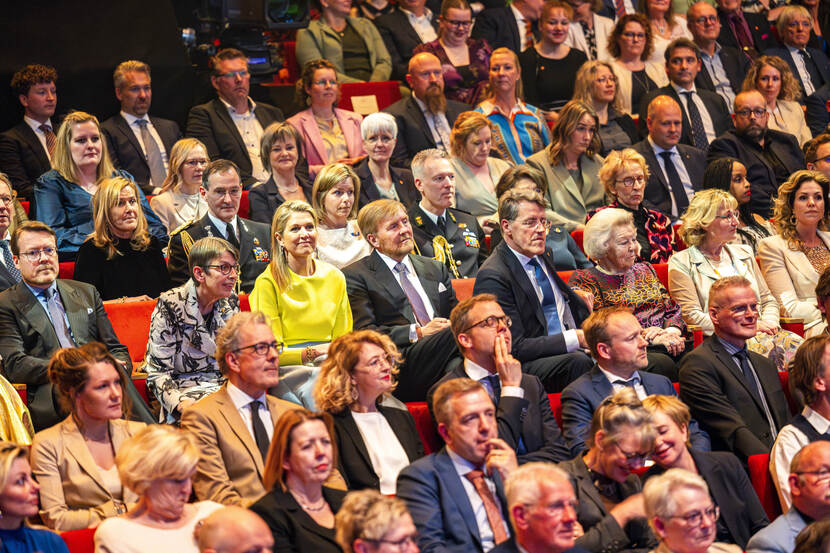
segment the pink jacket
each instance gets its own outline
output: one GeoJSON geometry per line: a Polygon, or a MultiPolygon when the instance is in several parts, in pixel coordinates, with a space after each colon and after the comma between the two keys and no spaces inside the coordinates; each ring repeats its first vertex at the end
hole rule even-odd
{"type": "MultiPolygon", "coordinates": [[[[328,160],[326,150],[316,121],[310,108],[296,114],[287,120],[300,134],[303,147],[303,152],[309,165],[309,169],[312,177],[326,164],[333,160],[328,160]]],[[[363,117],[357,113],[351,111],[335,108],[334,112],[345,139],[350,157],[365,155],[360,127],[363,117]]]]}

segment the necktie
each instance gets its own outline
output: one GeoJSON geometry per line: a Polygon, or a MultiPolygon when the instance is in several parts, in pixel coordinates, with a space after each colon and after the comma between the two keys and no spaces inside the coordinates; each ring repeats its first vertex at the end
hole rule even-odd
{"type": "Polygon", "coordinates": [[[729,15],[729,21],[734,31],[738,43],[740,47],[750,58],[754,59],[758,54],[755,48],[754,42],[746,22],[739,13],[733,13],[729,15]]]}
{"type": "Polygon", "coordinates": [[[60,299],[57,287],[52,290],[47,290],[43,293],[46,294],[48,310],[52,320],[52,324],[60,344],[61,348],[72,348],[76,345],[71,335],[70,330],[67,325],[65,315],[65,311],[60,299]]]}
{"type": "Polygon", "coordinates": [[[6,240],[0,240],[0,249],[2,249],[3,259],[7,270],[15,282],[20,282],[21,278],[21,274],[13,262],[13,258],[8,241],[6,240]]]}
{"type": "Polygon", "coordinates": [[[533,22],[528,19],[524,19],[525,34],[525,38],[524,43],[522,46],[522,51],[523,51],[533,46],[534,41],[533,28],[533,22]]]}
{"type": "Polygon", "coordinates": [[[226,229],[228,241],[230,243],[239,251],[240,244],[235,232],[232,222],[228,222],[230,223],[226,223],[226,229]]]}
{"type": "Polygon", "coordinates": [[[135,124],[139,125],[141,138],[143,143],[147,162],[150,169],[152,182],[155,187],[161,187],[166,177],[166,173],[160,149],[158,145],[147,127],[148,121],[145,119],[138,119],[135,124]]]}
{"type": "Polygon", "coordinates": [[[252,428],[256,444],[262,456],[263,463],[265,462],[270,444],[270,441],[265,427],[259,415],[259,407],[263,403],[259,400],[254,400],[249,403],[248,406],[251,412],[252,428]]]}
{"type": "Polygon", "coordinates": [[[689,205],[688,196],[675,166],[672,160],[672,151],[664,151],[659,154],[663,159],[665,170],[668,179],[671,192],[674,198],[677,209],[677,217],[681,216],[689,205]]]}
{"type": "Polygon", "coordinates": [[[808,95],[812,94],[816,89],[822,86],[823,80],[814,59],[812,57],[806,50],[797,50],[803,59],[806,68],[809,74],[812,87],[812,91],[805,85],[805,94],[808,95]]]}
{"type": "Polygon", "coordinates": [[[38,127],[43,133],[46,141],[48,153],[50,158],[52,157],[54,150],[56,146],[56,136],[49,125],[43,124],[38,127]]]}
{"type": "Polygon", "coordinates": [[[771,436],[771,441],[775,438],[777,432],[773,418],[768,406],[763,390],[757,376],[749,363],[747,350],[744,347],[733,355],[738,359],[741,370],[752,393],[758,399],[762,405],[770,426],[771,436]]]}
{"type": "Polygon", "coordinates": [[[613,384],[619,385],[626,386],[633,388],[640,382],[640,377],[636,376],[628,380],[618,379],[614,380],[613,384]]]}
{"type": "Polygon", "coordinates": [[[416,320],[420,326],[424,326],[430,322],[430,319],[423,301],[421,297],[408,277],[408,269],[403,263],[399,262],[395,266],[395,271],[399,273],[401,286],[412,308],[416,320]]]}
{"type": "Polygon", "coordinates": [[[479,470],[472,470],[464,476],[472,483],[483,502],[489,524],[493,532],[495,545],[498,545],[509,539],[500,510],[489,488],[486,484],[483,471],[479,470]]]}
{"type": "Polygon", "coordinates": [[[626,14],[626,10],[624,0],[615,0],[615,5],[616,19],[620,18],[626,14]]]}
{"type": "Polygon", "coordinates": [[[450,146],[450,130],[447,126],[446,117],[441,113],[431,114],[433,119],[433,123],[441,141],[441,144],[437,144],[438,148],[447,152],[450,146]]]}
{"type": "Polygon", "coordinates": [[[548,335],[553,335],[561,333],[561,324],[558,313],[556,298],[549,280],[542,268],[538,259],[534,257],[530,262],[534,269],[534,273],[536,281],[542,292],[543,296],[541,304],[544,312],[547,323],[547,331],[548,335]]]}
{"type": "Polygon", "coordinates": [[[501,386],[498,374],[489,374],[481,380],[486,380],[489,386],[492,393],[491,398],[496,405],[498,404],[501,394],[501,386]]]}
{"type": "Polygon", "coordinates": [[[701,115],[694,100],[694,91],[682,92],[686,96],[687,102],[687,109],[691,125],[691,129],[693,145],[699,149],[707,150],[709,145],[701,115]]]}
{"type": "Polygon", "coordinates": [[[446,221],[444,217],[440,215],[437,219],[437,226],[442,235],[446,236],[446,221]]]}

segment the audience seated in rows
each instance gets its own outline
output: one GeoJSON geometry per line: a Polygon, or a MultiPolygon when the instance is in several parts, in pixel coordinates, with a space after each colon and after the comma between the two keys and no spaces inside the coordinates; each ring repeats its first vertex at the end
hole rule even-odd
{"type": "Polygon", "coordinates": [[[375,200],[383,198],[399,201],[408,209],[419,201],[419,194],[415,188],[411,172],[408,168],[394,167],[390,162],[398,140],[398,126],[393,115],[383,112],[377,112],[369,115],[362,120],[361,130],[364,146],[367,155],[354,169],[360,180],[360,192],[357,200],[359,209],[375,200]]]}
{"type": "Polygon", "coordinates": [[[249,510],[235,506],[229,506],[217,510],[200,521],[200,526],[195,536],[198,546],[199,553],[239,553],[257,551],[271,551],[274,547],[274,540],[269,528],[259,516],[249,510]]]}
{"type": "Polygon", "coordinates": [[[260,157],[260,144],[264,130],[271,123],[285,120],[282,111],[278,108],[262,102],[255,102],[249,97],[250,83],[250,74],[247,56],[239,50],[232,48],[221,49],[210,61],[211,71],[211,83],[218,97],[206,103],[192,107],[188,115],[186,135],[199,140],[206,146],[209,159],[232,161],[239,169],[242,184],[246,190],[256,182],[265,182],[268,178],[268,172],[260,157]]]}
{"type": "Polygon", "coordinates": [[[95,551],[101,553],[138,553],[150,550],[160,553],[198,553],[194,531],[202,519],[221,508],[220,504],[210,501],[188,503],[192,489],[191,479],[201,455],[193,437],[187,432],[168,425],[154,425],[148,426],[124,442],[114,458],[124,486],[138,497],[137,502],[130,505],[124,515],[105,519],[94,533],[95,551]]]}
{"type": "Polygon", "coordinates": [[[388,13],[379,15],[373,22],[378,31],[389,54],[392,68],[390,78],[394,80],[403,81],[408,69],[408,60],[412,57],[414,52],[420,45],[434,41],[438,38],[439,24],[439,14],[435,14],[426,5],[426,0],[406,0],[400,2],[388,13]]]}
{"type": "Polygon", "coordinates": [[[496,408],[496,417],[499,437],[515,451],[520,464],[536,461],[559,462],[571,457],[552,413],[548,397],[538,376],[522,372],[522,364],[510,354],[512,342],[510,327],[512,323],[491,294],[481,294],[463,301],[454,308],[450,318],[451,327],[464,360],[454,360],[447,368],[447,374],[428,392],[427,401],[431,410],[436,389],[446,381],[459,378],[469,378],[482,384],[496,408]]]}
{"type": "Polygon", "coordinates": [[[12,187],[10,179],[7,175],[0,173],[0,249],[2,249],[2,259],[0,259],[0,291],[8,288],[21,281],[20,271],[17,269],[13,260],[13,254],[10,247],[10,240],[14,230],[14,214],[15,194],[12,187]]]}
{"type": "Polygon", "coordinates": [[[283,353],[280,363],[280,397],[314,409],[313,386],[319,370],[319,365],[325,357],[331,341],[352,331],[352,311],[343,274],[331,264],[314,258],[317,241],[318,216],[312,207],[304,202],[293,200],[281,205],[275,213],[271,229],[273,257],[269,265],[257,278],[250,300],[252,311],[262,311],[270,322],[275,338],[288,347],[283,353]]]}
{"type": "Polygon", "coordinates": [[[161,294],[152,314],[144,366],[147,376],[147,385],[160,403],[159,422],[177,423],[184,409],[206,395],[218,391],[224,378],[217,368],[215,353],[217,333],[240,308],[236,290],[239,253],[228,241],[215,237],[205,237],[195,242],[190,250],[188,258],[191,277],[185,284],[161,294]]]}
{"type": "Polygon", "coordinates": [[[368,255],[372,248],[362,235],[356,221],[361,184],[357,174],[347,164],[334,163],[325,166],[316,177],[312,193],[312,205],[318,219],[317,236],[316,259],[329,263],[340,269],[368,255]]]}
{"type": "Polygon", "coordinates": [[[414,251],[420,255],[433,258],[445,265],[453,278],[474,278],[488,253],[485,234],[475,217],[467,212],[451,207],[455,198],[455,174],[449,156],[439,149],[428,149],[420,152],[415,156],[411,165],[415,186],[421,195],[421,201],[407,211],[413,231],[414,251]]]}
{"type": "Polygon", "coordinates": [[[400,355],[389,337],[372,330],[360,330],[333,340],[314,390],[315,403],[320,410],[328,413],[333,417],[340,472],[350,490],[371,488],[387,495],[395,495],[398,472],[425,454],[411,413],[396,406],[390,395],[396,386],[400,355]]]}
{"type": "Polygon", "coordinates": [[[399,551],[410,551],[417,547],[417,530],[404,502],[398,498],[385,496],[374,490],[363,490],[349,493],[335,519],[337,531],[336,539],[343,553],[365,553],[379,551],[385,551],[384,547],[393,548],[399,551]]]}
{"type": "MultiPolygon", "coordinates": [[[[58,257],[55,233],[46,225],[38,221],[29,221],[17,228],[9,244],[22,280],[0,294],[0,355],[3,359],[3,370],[10,382],[27,384],[27,403],[35,430],[43,430],[60,422],[67,414],[59,412],[55,403],[53,386],[47,377],[47,368],[51,355],[60,348],[80,346],[93,341],[102,342],[119,361],[120,368],[129,377],[133,368],[127,348],[120,343],[105,312],[99,294],[92,285],[70,280],[58,279],[58,257]]],[[[148,423],[153,422],[153,417],[131,380],[127,377],[125,392],[133,406],[129,411],[130,418],[148,423]]]]}
{"type": "Polygon", "coordinates": [[[719,279],[709,290],[708,311],[715,333],[683,357],[679,364],[679,387],[681,399],[689,406],[692,416],[710,436],[713,451],[732,451],[744,464],[751,455],[768,453],[778,431],[790,418],[788,405],[773,361],[746,348],[747,341],[756,335],[759,315],[759,301],[751,282],[742,276],[730,276],[719,279]]]}
{"type": "Polygon", "coordinates": [[[158,194],[150,199],[149,203],[155,214],[159,218],[169,234],[182,226],[205,216],[208,211],[208,204],[201,193],[202,177],[205,169],[210,162],[205,145],[195,138],[185,138],[176,142],[170,149],[167,176],[158,194]]]}
{"type": "Polygon", "coordinates": [[[205,237],[215,237],[226,239],[238,253],[237,275],[242,293],[251,293],[256,279],[268,265],[271,258],[269,250],[271,246],[269,225],[237,217],[242,194],[242,187],[239,169],[233,162],[221,159],[210,163],[205,169],[202,178],[203,195],[208,205],[208,211],[205,216],[177,229],[171,236],[167,253],[168,257],[168,270],[173,286],[181,286],[192,277],[188,260],[190,250],[194,242],[205,237]]]}
{"type": "Polygon", "coordinates": [[[782,8],[776,23],[776,30],[782,45],[769,48],[763,53],[770,56],[778,56],[787,62],[801,89],[801,103],[824,84],[830,82],[830,61],[824,51],[809,45],[810,36],[813,25],[812,18],[806,8],[801,5],[793,5],[782,8]]]}
{"type": "Polygon", "coordinates": [[[617,78],[623,113],[631,114],[637,110],[648,93],[668,84],[664,63],[648,61],[654,46],[651,27],[646,15],[629,13],[619,18],[608,40],[608,52],[612,55],[610,62],[617,78]]]}
{"type": "Polygon", "coordinates": [[[266,493],[262,483],[267,452],[273,437],[274,424],[282,414],[300,406],[266,394],[270,390],[277,389],[279,382],[278,372],[281,343],[275,340],[268,320],[262,312],[240,312],[231,317],[215,338],[215,356],[219,371],[227,380],[219,389],[183,410],[181,417],[181,427],[192,434],[201,453],[193,479],[194,492],[198,499],[214,501],[226,505],[248,506],[266,493]]]}
{"type": "Polygon", "coordinates": [[[152,117],[148,115],[151,104],[152,94],[150,68],[146,63],[134,60],[129,60],[118,64],[113,75],[115,94],[121,105],[120,112],[101,123],[101,129],[107,141],[110,158],[115,168],[130,173],[144,194],[150,195],[159,193],[167,177],[171,150],[176,141],[182,138],[182,134],[176,122],[158,117],[152,117]]]}
{"type": "Polygon", "coordinates": [[[751,66],[744,81],[743,90],[759,90],[766,100],[768,115],[768,128],[792,134],[797,138],[799,144],[802,148],[812,138],[812,134],[807,125],[804,111],[798,102],[799,96],[798,83],[786,62],[777,56],[760,56],[751,66]]]}

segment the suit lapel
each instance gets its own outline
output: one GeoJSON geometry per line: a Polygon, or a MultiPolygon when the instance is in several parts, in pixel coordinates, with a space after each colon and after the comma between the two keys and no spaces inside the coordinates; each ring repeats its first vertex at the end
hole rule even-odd
{"type": "Polygon", "coordinates": [[[613,386],[599,368],[596,364],[591,371],[591,378],[594,390],[601,398],[609,397],[613,392],[613,386]]]}
{"type": "MultiPolygon", "coordinates": [[[[50,161],[47,152],[35,133],[29,125],[24,121],[18,125],[18,130],[21,136],[24,140],[36,154],[41,164],[45,166],[50,166],[50,161]]],[[[53,127],[53,131],[56,135],[58,130],[53,127]]]]}
{"type": "Polygon", "coordinates": [[[79,346],[89,341],[88,330],[88,323],[91,307],[85,305],[78,296],[77,291],[65,281],[58,279],[57,285],[75,343],[79,346]]]}
{"type": "Polygon", "coordinates": [[[433,149],[436,145],[429,126],[423,113],[413,97],[409,97],[406,108],[411,118],[418,122],[419,130],[420,128],[433,149]]]}
{"type": "MultiPolygon", "coordinates": [[[[233,136],[241,150],[247,152],[247,148],[236,126],[233,122],[227,108],[222,101],[217,98],[213,100],[214,110],[218,116],[227,127],[227,131],[233,136]]],[[[255,116],[259,119],[257,115],[255,110],[255,116]]]]}
{"type": "Polygon", "coordinates": [[[20,306],[20,310],[23,316],[31,326],[44,340],[44,344],[49,351],[60,349],[59,340],[44,307],[23,282],[20,282],[14,292],[17,295],[16,302],[20,306]]]}
{"type": "Polygon", "coordinates": [[[116,119],[116,124],[119,130],[126,138],[135,150],[137,158],[146,166],[148,166],[145,155],[140,144],[139,143],[137,138],[127,122],[122,115],[119,114],[116,119]]]}
{"type": "MultiPolygon", "coordinates": [[[[82,435],[73,420],[70,418],[64,421],[61,425],[61,431],[64,447],[68,455],[72,456],[76,460],[78,464],[97,485],[108,495],[110,495],[109,491],[102,480],[100,474],[100,469],[93,459],[85,443],[82,435]]],[[[116,448],[115,437],[113,434],[113,447],[116,448]]],[[[110,424],[111,429],[114,426],[110,424]]]]}
{"type": "Polygon", "coordinates": [[[555,180],[561,183],[562,188],[568,192],[577,202],[584,207],[584,200],[580,189],[578,189],[576,184],[571,176],[569,171],[563,165],[549,166],[553,174],[555,179],[555,180]]]}
{"type": "Polygon", "coordinates": [[[650,143],[646,139],[644,142],[645,157],[649,166],[655,168],[652,172],[656,177],[660,184],[667,194],[670,194],[669,186],[661,169],[655,153],[650,143]]]}
{"type": "Polygon", "coordinates": [[[350,410],[347,408],[345,412],[341,415],[342,425],[341,427],[352,442],[357,450],[363,462],[369,467],[373,467],[371,459],[365,446],[365,443],[362,437],[350,410]]]}
{"type": "Polygon", "coordinates": [[[401,306],[402,313],[413,325],[416,321],[411,306],[403,290],[392,272],[386,264],[380,257],[376,250],[373,250],[368,265],[370,270],[373,272],[376,279],[382,286],[393,303],[401,306]]]}
{"type": "Polygon", "coordinates": [[[534,313],[537,319],[543,328],[547,328],[547,321],[545,317],[539,300],[534,287],[518,259],[510,250],[503,240],[499,247],[502,258],[514,276],[519,287],[526,297],[530,304],[534,306],[534,313]]]}
{"type": "MultiPolygon", "coordinates": [[[[325,150],[323,140],[316,122],[310,110],[300,113],[300,124],[302,131],[308,138],[305,145],[313,149],[317,158],[323,160],[327,159],[327,153],[325,150]]],[[[306,158],[314,158],[306,153],[306,158]]],[[[343,128],[341,124],[341,132],[343,132],[343,128]]]]}
{"type": "Polygon", "coordinates": [[[574,474],[577,480],[577,485],[583,496],[586,496],[590,501],[594,503],[599,512],[604,516],[608,513],[599,491],[593,484],[586,465],[580,457],[572,461],[572,465],[575,469],[574,474]]]}
{"type": "Polygon", "coordinates": [[[420,37],[412,26],[407,16],[399,9],[397,9],[393,12],[398,20],[397,28],[403,30],[407,37],[416,44],[420,44],[422,42],[420,37]]]}
{"type": "Polygon", "coordinates": [[[467,497],[467,493],[451,459],[445,447],[436,454],[435,461],[436,472],[446,487],[450,495],[454,500],[458,508],[460,513],[466,524],[469,532],[475,539],[477,548],[481,549],[481,540],[477,522],[471,505],[467,497]]]}
{"type": "Polygon", "coordinates": [[[253,245],[253,239],[245,223],[241,217],[237,217],[240,246],[240,253],[239,265],[243,267],[250,257],[253,245]]]}
{"type": "MultiPolygon", "coordinates": [[[[264,469],[263,460],[258,448],[252,436],[227,391],[227,383],[216,393],[214,399],[217,405],[217,410],[227,422],[230,429],[240,440],[254,461],[259,476],[262,476],[264,469]]],[[[272,410],[272,421],[277,422],[272,410]]],[[[272,407],[269,402],[269,412],[272,407]]]]}
{"type": "MultiPolygon", "coordinates": [[[[739,383],[750,396],[760,412],[764,413],[764,408],[759,396],[759,391],[750,388],[742,371],[733,357],[728,353],[715,336],[713,336],[709,339],[712,340],[712,348],[720,362],[727,367],[739,383]]],[[[754,367],[754,362],[753,367],[758,375],[758,369],[754,367]]],[[[762,381],[759,375],[759,381],[762,381]]]]}
{"type": "Polygon", "coordinates": [[[428,267],[424,264],[420,258],[410,254],[409,258],[415,271],[416,275],[425,291],[432,305],[435,316],[438,316],[440,304],[439,299],[439,295],[438,282],[434,280],[427,278],[428,267]]]}

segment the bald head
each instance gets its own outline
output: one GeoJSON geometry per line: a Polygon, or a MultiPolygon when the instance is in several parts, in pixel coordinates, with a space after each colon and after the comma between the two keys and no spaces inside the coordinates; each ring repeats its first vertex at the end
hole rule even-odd
{"type": "Polygon", "coordinates": [[[816,520],[820,520],[830,517],[830,488],[827,481],[822,478],[830,469],[830,441],[819,440],[808,444],[796,454],[791,462],[789,480],[793,504],[799,511],[816,520]]]}
{"type": "Polygon", "coordinates": [[[219,509],[203,520],[202,524],[197,533],[197,539],[200,553],[242,553],[250,551],[264,551],[268,553],[272,551],[274,544],[273,536],[270,530],[260,517],[251,511],[238,507],[233,506],[219,509]]]}
{"type": "Polygon", "coordinates": [[[649,131],[649,135],[658,146],[665,149],[672,149],[680,140],[682,132],[682,112],[679,104],[672,98],[666,95],[660,95],[653,99],[648,105],[646,125],[649,131]]]}
{"type": "Polygon", "coordinates": [[[434,94],[439,94],[443,96],[444,84],[442,68],[440,60],[433,54],[426,52],[422,52],[412,57],[409,62],[406,79],[414,95],[423,101],[426,96],[428,91],[431,87],[434,94]]]}

